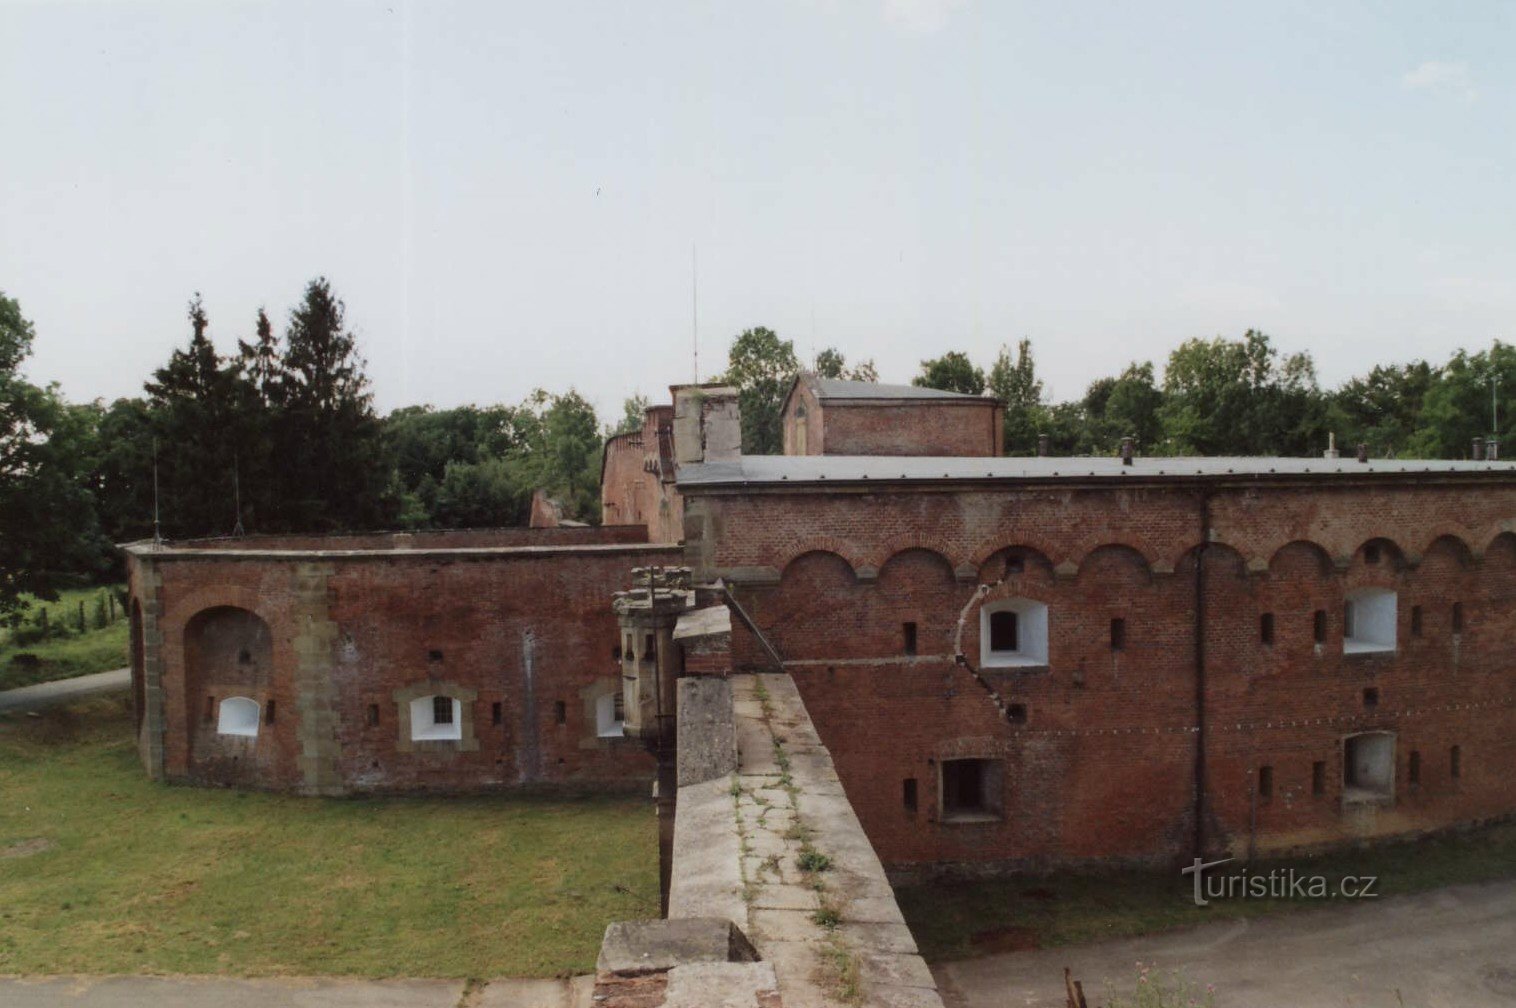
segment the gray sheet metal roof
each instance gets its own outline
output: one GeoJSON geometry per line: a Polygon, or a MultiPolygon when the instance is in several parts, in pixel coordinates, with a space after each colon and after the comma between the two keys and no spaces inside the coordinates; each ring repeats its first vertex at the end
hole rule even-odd
{"type": "Polygon", "coordinates": [[[985,397],[916,386],[844,380],[812,378],[818,397],[824,400],[948,400],[978,402],[992,402],[985,397]]]}
{"type": "Polygon", "coordinates": [[[734,461],[688,465],[679,470],[678,485],[691,488],[749,484],[889,482],[1098,480],[1188,478],[1238,479],[1280,477],[1330,477],[1457,475],[1516,476],[1516,462],[1375,459],[1362,463],[1351,457],[1335,459],[1272,457],[1145,457],[1125,467],[1117,457],[995,457],[985,458],[854,456],[744,456],[734,461]]]}

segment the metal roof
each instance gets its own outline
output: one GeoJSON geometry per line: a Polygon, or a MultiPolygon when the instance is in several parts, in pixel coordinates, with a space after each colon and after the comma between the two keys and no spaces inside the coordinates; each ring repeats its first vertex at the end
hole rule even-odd
{"type": "Polygon", "coordinates": [[[754,484],[807,483],[986,481],[1020,481],[1196,478],[1343,477],[1489,474],[1516,475],[1516,462],[1375,459],[1363,463],[1350,456],[1336,459],[1285,457],[1139,457],[1128,467],[1117,457],[984,457],[864,456],[753,456],[730,461],[688,465],[678,471],[680,488],[754,484]]]}
{"type": "Polygon", "coordinates": [[[821,400],[906,400],[941,399],[987,403],[994,402],[986,397],[917,386],[807,377],[821,400]]]}

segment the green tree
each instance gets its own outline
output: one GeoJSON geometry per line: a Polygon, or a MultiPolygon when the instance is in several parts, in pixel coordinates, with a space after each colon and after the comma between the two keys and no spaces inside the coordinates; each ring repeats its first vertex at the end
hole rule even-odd
{"type": "Polygon", "coordinates": [[[847,367],[844,355],[838,349],[829,347],[822,350],[815,357],[812,369],[819,378],[871,382],[878,382],[877,370],[872,360],[866,360],[851,368],[847,367]]]}
{"type": "Polygon", "coordinates": [[[1087,433],[1082,450],[1094,454],[1109,454],[1116,451],[1123,437],[1134,436],[1139,451],[1151,451],[1162,438],[1162,424],[1159,416],[1164,394],[1156,385],[1152,362],[1130,363],[1120,376],[1100,378],[1090,384],[1081,405],[1087,420],[1087,433]]]}
{"type": "Polygon", "coordinates": [[[639,393],[625,399],[623,405],[623,414],[616,427],[608,432],[608,436],[613,436],[625,433],[640,432],[644,424],[646,411],[649,406],[649,399],[639,393]]]}
{"type": "Polygon", "coordinates": [[[238,519],[235,501],[239,453],[249,441],[247,424],[256,394],[243,375],[240,361],[225,359],[217,352],[208,335],[209,320],[198,292],[188,306],[191,335],[187,348],[176,350],[145,386],[157,449],[162,528],[165,535],[174,538],[231,533],[238,519]]]}
{"type": "Polygon", "coordinates": [[[764,326],[746,330],[735,339],[729,351],[728,368],[722,380],[738,389],[742,423],[743,454],[765,455],[782,453],[782,412],[783,400],[800,369],[792,342],[780,339],[776,333],[764,326]]]}
{"type": "Polygon", "coordinates": [[[566,393],[553,397],[543,416],[543,432],[541,486],[563,504],[566,516],[583,521],[598,521],[600,466],[603,445],[594,408],[573,389],[566,393]]]}
{"type": "Polygon", "coordinates": [[[1350,379],[1330,396],[1328,429],[1335,432],[1342,450],[1349,450],[1358,443],[1367,443],[1374,456],[1402,456],[1410,453],[1412,440],[1421,421],[1425,401],[1439,374],[1424,360],[1404,365],[1374,366],[1366,376],[1350,379]]]}
{"type": "Polygon", "coordinates": [[[1250,329],[1240,341],[1191,339],[1174,350],[1169,359],[1160,414],[1167,449],[1182,454],[1225,455],[1313,455],[1326,444],[1326,411],[1309,354],[1294,354],[1280,361],[1267,335],[1250,329]]]}
{"type": "Polygon", "coordinates": [[[292,311],[286,332],[281,410],[278,423],[285,525],[304,530],[370,528],[382,525],[395,513],[395,502],[388,496],[389,468],[380,423],[372,408],[372,398],[354,337],[346,327],[344,303],[334,295],[329,282],[322,276],[308,283],[301,304],[292,311]]]}
{"type": "Polygon", "coordinates": [[[980,396],[986,389],[986,379],[983,371],[972,363],[966,354],[958,351],[950,351],[941,357],[921,362],[921,373],[912,380],[912,385],[980,396]]]}
{"type": "Polygon", "coordinates": [[[41,388],[28,382],[19,370],[32,349],[36,331],[17,301],[0,293],[0,614],[16,610],[22,591],[52,599],[66,574],[97,563],[99,538],[92,503],[82,478],[88,439],[88,414],[67,409],[55,386],[41,388]]]}
{"type": "Polygon", "coordinates": [[[1007,347],[1002,346],[988,376],[988,390],[1005,403],[1004,431],[1005,453],[1011,455],[1027,455],[1035,453],[1038,435],[1047,426],[1048,414],[1043,402],[1043,383],[1037,378],[1030,340],[1024,339],[1019,342],[1014,362],[1007,347]]]}
{"type": "MultiPolygon", "coordinates": [[[[1474,353],[1459,349],[1440,371],[1426,392],[1416,428],[1408,443],[1408,452],[1412,457],[1435,458],[1468,458],[1474,436],[1490,436],[1495,419],[1492,415],[1492,379],[1495,397],[1516,387],[1516,347],[1496,340],[1488,350],[1474,353]]],[[[1516,450],[1516,443],[1508,440],[1516,422],[1501,402],[1498,436],[1503,445],[1516,450]]],[[[1511,457],[1511,451],[1504,451],[1502,457],[1511,457]]]]}

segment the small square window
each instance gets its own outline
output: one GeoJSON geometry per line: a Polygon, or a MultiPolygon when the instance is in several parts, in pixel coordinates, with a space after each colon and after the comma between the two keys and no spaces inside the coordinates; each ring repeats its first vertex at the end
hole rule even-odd
{"type": "Polygon", "coordinates": [[[1274,641],[1274,614],[1270,612],[1260,614],[1259,627],[1259,634],[1260,642],[1265,645],[1272,645],[1274,641]]]}
{"type": "Polygon", "coordinates": [[[439,695],[432,697],[433,721],[434,725],[451,725],[454,721],[453,698],[439,695]]]}
{"type": "Polygon", "coordinates": [[[1363,689],[1362,698],[1363,706],[1367,709],[1373,709],[1377,707],[1379,703],[1379,689],[1372,687],[1363,689]]]}
{"type": "Polygon", "coordinates": [[[1002,765],[999,760],[981,759],[954,759],[941,762],[942,822],[963,822],[988,821],[1000,818],[1002,810],[1002,765]]]}
{"type": "Polygon", "coordinates": [[[1273,769],[1271,765],[1263,765],[1258,768],[1258,791],[1259,797],[1266,800],[1273,797],[1273,769]]]}
{"type": "Polygon", "coordinates": [[[903,781],[902,794],[903,806],[906,811],[914,814],[918,808],[917,778],[908,778],[903,781]]]}
{"type": "Polygon", "coordinates": [[[376,727],[379,723],[379,707],[376,703],[367,705],[366,724],[370,727],[376,727]]]}
{"type": "Polygon", "coordinates": [[[1126,624],[1124,618],[1118,618],[1111,619],[1110,626],[1110,647],[1112,651],[1120,651],[1124,649],[1125,645],[1126,624]]]}
{"type": "Polygon", "coordinates": [[[1312,794],[1319,797],[1325,793],[1326,775],[1326,761],[1314,761],[1312,767],[1312,794]]]}
{"type": "Polygon", "coordinates": [[[990,647],[992,651],[1014,652],[1019,650],[1019,614],[1013,611],[998,611],[990,615],[990,647]]]}
{"type": "Polygon", "coordinates": [[[1027,708],[1025,704],[1014,703],[1007,706],[1007,720],[1013,724],[1025,724],[1027,721],[1027,708]]]}
{"type": "Polygon", "coordinates": [[[902,624],[904,654],[909,655],[916,655],[918,646],[917,641],[917,623],[913,622],[906,622],[902,624]]]}
{"type": "Polygon", "coordinates": [[[444,655],[442,650],[433,649],[428,651],[428,660],[434,662],[439,662],[443,660],[444,655]]]}

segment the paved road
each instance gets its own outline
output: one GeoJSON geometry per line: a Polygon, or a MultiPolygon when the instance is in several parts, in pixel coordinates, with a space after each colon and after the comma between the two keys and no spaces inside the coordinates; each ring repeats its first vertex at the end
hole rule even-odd
{"type": "Polygon", "coordinates": [[[37,710],[99,694],[123,690],[130,686],[130,669],[124,668],[116,670],[38,684],[0,692],[0,712],[15,710],[37,710]]]}
{"type": "Polygon", "coordinates": [[[1219,923],[1174,933],[1060,949],[996,955],[977,960],[943,964],[934,971],[950,1008],[1064,1007],[1063,968],[1069,966],[1083,983],[1091,1004],[1104,1003],[1110,992],[1131,992],[1136,980],[1135,962],[1156,963],[1160,971],[1180,967],[1196,985],[1215,984],[1217,1008],[1509,1008],[1516,1005],[1516,881],[1451,887],[1411,896],[1353,903],[1253,920],[1219,923]]]}
{"type": "Polygon", "coordinates": [[[580,977],[571,981],[499,979],[466,992],[463,980],[399,980],[373,981],[326,978],[239,979],[210,977],[112,977],[0,978],[0,1004],[8,1008],[256,1008],[494,1008],[575,1008],[590,1004],[592,977],[580,977]]]}

